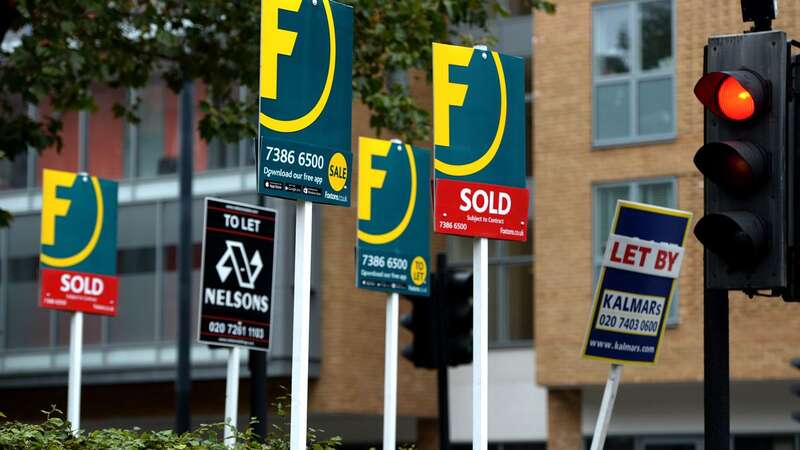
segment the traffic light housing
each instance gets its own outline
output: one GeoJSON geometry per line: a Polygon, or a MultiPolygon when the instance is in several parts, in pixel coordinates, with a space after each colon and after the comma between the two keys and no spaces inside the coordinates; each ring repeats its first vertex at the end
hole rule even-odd
{"type": "Polygon", "coordinates": [[[771,290],[773,294],[785,294],[790,284],[788,253],[793,231],[790,227],[790,182],[794,169],[790,161],[788,136],[790,115],[787,82],[789,75],[789,46],[785,32],[775,31],[714,37],[710,39],[706,51],[706,73],[697,83],[694,93],[706,109],[704,144],[695,155],[694,163],[705,177],[705,216],[698,221],[694,230],[696,236],[706,249],[706,289],[742,290],[750,294],[763,290],[771,290]]]}
{"type": "Polygon", "coordinates": [[[413,342],[403,349],[402,355],[417,367],[432,369],[439,368],[438,361],[445,361],[447,366],[453,367],[472,362],[472,273],[464,271],[456,271],[448,268],[444,254],[437,257],[437,272],[431,274],[431,287],[430,298],[405,296],[412,304],[412,312],[401,317],[401,325],[413,333],[413,342]]]}
{"type": "MultiPolygon", "coordinates": [[[[409,296],[403,296],[412,303],[412,312],[403,316],[400,324],[412,333],[412,343],[406,346],[401,352],[402,356],[413,363],[415,367],[433,369],[437,368],[438,354],[437,340],[436,305],[432,302],[433,298],[428,298],[409,296]]],[[[435,274],[431,274],[431,285],[436,286],[435,274]]]]}
{"type": "Polygon", "coordinates": [[[459,272],[447,270],[443,294],[444,308],[446,312],[444,322],[447,347],[447,364],[452,367],[471,363],[473,354],[472,336],[473,314],[472,298],[473,294],[473,278],[471,272],[459,272]]]}
{"type": "MultiPolygon", "coordinates": [[[[800,383],[793,383],[790,387],[792,394],[797,397],[800,397],[800,383]]],[[[800,422],[800,410],[795,410],[791,412],[791,416],[795,421],[800,422]]],[[[791,360],[791,364],[795,369],[800,369],[800,358],[795,358],[791,360]]]]}

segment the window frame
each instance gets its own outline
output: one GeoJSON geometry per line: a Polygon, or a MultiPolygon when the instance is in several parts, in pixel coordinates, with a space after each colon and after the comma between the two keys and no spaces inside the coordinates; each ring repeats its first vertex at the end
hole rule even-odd
{"type": "Polygon", "coordinates": [[[592,40],[591,51],[592,91],[592,149],[611,148],[646,143],[655,143],[675,140],[677,133],[677,117],[676,54],[677,50],[676,37],[677,33],[676,0],[669,0],[671,9],[671,46],[673,63],[671,68],[650,70],[645,72],[641,70],[641,4],[664,0],[615,0],[592,5],[591,24],[591,34],[592,40]],[[597,11],[620,6],[624,4],[627,9],[629,33],[631,37],[631,49],[630,70],[628,74],[604,76],[599,75],[595,55],[596,48],[594,34],[596,28],[595,17],[597,11]],[[639,133],[639,94],[638,85],[645,81],[665,80],[672,79],[672,128],[669,132],[643,135],[639,133]],[[598,87],[622,83],[626,82],[629,95],[630,128],[628,137],[602,139],[598,137],[597,117],[599,113],[597,93],[598,87]]]}
{"type": "MultiPolygon", "coordinates": [[[[529,348],[534,341],[533,336],[529,339],[512,339],[508,337],[510,328],[508,321],[510,308],[509,307],[508,296],[505,292],[501,295],[497,295],[494,297],[501,299],[498,303],[498,311],[495,318],[495,325],[498,331],[498,339],[489,341],[489,349],[529,348]]],[[[490,257],[487,264],[490,270],[495,269],[504,269],[518,267],[530,267],[533,271],[534,259],[532,255],[523,255],[490,257]]],[[[448,267],[457,270],[466,270],[471,272],[474,264],[470,261],[448,261],[448,267]]],[[[502,245],[507,245],[507,241],[496,241],[502,245]]]]}
{"type": "MultiPolygon", "coordinates": [[[[642,187],[650,185],[670,184],[672,193],[672,208],[678,208],[678,181],[676,176],[665,176],[667,177],[641,178],[618,181],[592,183],[592,190],[592,269],[591,274],[592,278],[591,287],[595,290],[599,275],[599,270],[602,264],[603,256],[600,251],[602,247],[601,243],[607,241],[608,236],[600,236],[600,209],[599,194],[602,189],[610,189],[624,187],[628,187],[628,201],[642,202],[642,187]]],[[[673,292],[670,308],[665,324],[669,328],[673,328],[680,324],[680,291],[678,282],[673,292]]]]}

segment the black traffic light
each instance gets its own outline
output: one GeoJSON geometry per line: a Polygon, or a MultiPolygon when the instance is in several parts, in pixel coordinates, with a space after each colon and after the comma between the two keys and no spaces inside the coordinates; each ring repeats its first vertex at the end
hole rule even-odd
{"type": "MultiPolygon", "coordinates": [[[[800,397],[800,383],[795,383],[790,386],[790,389],[794,396],[800,397]]],[[[800,369],[800,358],[795,358],[791,360],[791,364],[795,369],[800,369]]],[[[800,422],[800,410],[795,410],[790,414],[795,421],[800,422]]]]}
{"type": "Polygon", "coordinates": [[[470,272],[453,270],[447,267],[445,255],[439,255],[437,259],[437,273],[432,273],[430,298],[405,296],[412,304],[412,312],[401,317],[401,325],[413,333],[413,342],[402,350],[402,355],[417,367],[435,369],[440,361],[446,361],[446,365],[451,367],[472,363],[472,276],[470,272]]]}
{"type": "Polygon", "coordinates": [[[447,270],[441,300],[445,310],[445,319],[444,323],[447,346],[446,356],[448,365],[454,367],[459,365],[471,363],[473,354],[472,336],[473,316],[472,298],[473,294],[473,278],[471,272],[460,272],[447,270]]]}
{"type": "Polygon", "coordinates": [[[412,342],[402,350],[402,356],[413,363],[415,367],[433,369],[437,368],[438,355],[437,338],[437,313],[433,295],[433,288],[436,284],[435,274],[431,274],[431,298],[403,296],[412,303],[412,312],[403,316],[400,324],[413,334],[412,342]]]}
{"type": "Polygon", "coordinates": [[[773,294],[785,294],[790,282],[787,253],[791,235],[789,216],[792,210],[789,199],[793,168],[790,161],[788,137],[790,112],[786,86],[789,75],[789,45],[785,32],[775,31],[714,37],[710,39],[706,51],[706,71],[693,90],[706,109],[704,144],[695,155],[694,163],[705,176],[705,216],[698,221],[693,233],[706,248],[706,289],[739,290],[752,294],[759,290],[771,290],[773,294]]]}

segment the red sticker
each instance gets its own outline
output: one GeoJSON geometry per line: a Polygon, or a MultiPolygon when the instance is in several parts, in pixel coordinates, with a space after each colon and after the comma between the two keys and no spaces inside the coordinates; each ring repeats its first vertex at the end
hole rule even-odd
{"type": "Polygon", "coordinates": [[[437,233],[506,240],[527,241],[529,194],[528,189],[489,184],[458,181],[440,178],[436,180],[435,199],[435,229],[437,233]]]}
{"type": "Polygon", "coordinates": [[[118,300],[118,281],[117,277],[61,270],[41,268],[41,284],[40,307],[69,311],[79,311],[88,313],[112,316],[116,316],[118,300]]]}

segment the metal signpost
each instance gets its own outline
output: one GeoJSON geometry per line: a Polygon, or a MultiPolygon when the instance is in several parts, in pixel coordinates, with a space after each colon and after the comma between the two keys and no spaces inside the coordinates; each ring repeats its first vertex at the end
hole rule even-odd
{"type": "Polygon", "coordinates": [[[595,293],[589,327],[585,340],[583,354],[585,358],[612,362],[590,450],[602,450],[605,441],[624,364],[643,365],[655,365],[663,336],[665,324],[684,254],[684,246],[692,215],[688,212],[619,200],[605,250],[601,272],[595,293]]]}
{"type": "Polygon", "coordinates": [[[70,326],[70,360],[68,390],[68,410],[67,417],[76,432],[80,430],[80,402],[83,313],[116,316],[118,300],[118,281],[116,275],[117,247],[117,183],[83,174],[44,169],[42,181],[42,215],[40,265],[41,283],[39,307],[74,312],[70,326]]]}
{"type": "Polygon", "coordinates": [[[237,422],[240,348],[268,351],[270,340],[274,266],[274,247],[276,212],[266,208],[206,197],[198,323],[198,342],[231,347],[229,355],[227,370],[225,421],[225,441],[229,446],[234,444],[234,432],[237,422]]]}
{"type": "Polygon", "coordinates": [[[525,241],[527,237],[529,194],[526,188],[525,157],[524,65],[522,59],[500,54],[483,47],[470,48],[433,43],[434,131],[435,159],[434,230],[439,233],[474,237],[473,266],[473,449],[486,450],[488,443],[487,431],[488,325],[488,239],[525,241]]]}
{"type": "Polygon", "coordinates": [[[358,221],[356,259],[356,287],[389,293],[386,316],[383,450],[396,449],[396,418],[399,311],[399,294],[425,296],[430,294],[430,237],[429,233],[430,213],[430,176],[431,156],[428,150],[405,145],[398,141],[389,141],[360,137],[359,143],[358,221]]]}
{"type": "Polygon", "coordinates": [[[312,202],[349,207],[351,200],[351,150],[353,13],[350,7],[328,0],[291,0],[285,1],[261,0],[261,33],[258,166],[258,193],[265,195],[297,200],[296,215],[293,348],[292,359],[291,450],[306,449],[309,341],[312,220],[312,202]]]}

